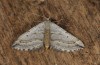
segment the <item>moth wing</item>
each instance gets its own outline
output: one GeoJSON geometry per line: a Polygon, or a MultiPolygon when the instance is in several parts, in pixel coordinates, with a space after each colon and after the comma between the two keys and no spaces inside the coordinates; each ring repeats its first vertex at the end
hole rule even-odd
{"type": "Polygon", "coordinates": [[[25,50],[25,51],[29,50],[38,49],[42,47],[43,46],[44,32],[44,26],[45,28],[44,22],[41,23],[32,28],[31,29],[20,36],[19,37],[14,43],[12,46],[14,48],[20,50],[25,50]]]}
{"type": "Polygon", "coordinates": [[[63,29],[54,23],[51,22],[50,24],[51,36],[51,47],[58,50],[63,51],[69,51],[67,52],[77,50],[83,48],[84,46],[83,42],[74,36],[63,29]]]}

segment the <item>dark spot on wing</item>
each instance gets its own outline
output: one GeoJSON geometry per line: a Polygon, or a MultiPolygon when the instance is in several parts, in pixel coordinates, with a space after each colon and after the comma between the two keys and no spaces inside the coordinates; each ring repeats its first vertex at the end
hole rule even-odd
{"type": "Polygon", "coordinates": [[[83,48],[84,48],[84,47],[77,44],[76,46],[83,48]]]}

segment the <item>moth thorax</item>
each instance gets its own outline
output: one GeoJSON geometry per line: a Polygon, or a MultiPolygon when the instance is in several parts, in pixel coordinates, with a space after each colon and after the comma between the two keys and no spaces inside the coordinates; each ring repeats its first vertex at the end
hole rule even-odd
{"type": "Polygon", "coordinates": [[[45,29],[48,29],[46,30],[50,29],[50,21],[45,21],[45,29]]]}

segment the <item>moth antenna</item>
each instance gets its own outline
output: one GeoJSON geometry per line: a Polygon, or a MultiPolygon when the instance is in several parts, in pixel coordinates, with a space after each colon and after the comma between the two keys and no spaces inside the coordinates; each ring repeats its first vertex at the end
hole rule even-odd
{"type": "Polygon", "coordinates": [[[40,15],[35,13],[31,13],[34,15],[39,16],[44,18],[44,20],[49,21],[51,17],[49,17],[51,16],[47,17],[43,15],[40,15]]]}

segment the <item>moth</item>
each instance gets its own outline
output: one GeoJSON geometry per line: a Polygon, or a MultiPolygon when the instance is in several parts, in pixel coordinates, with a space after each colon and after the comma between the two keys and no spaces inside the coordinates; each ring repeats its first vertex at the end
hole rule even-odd
{"type": "Polygon", "coordinates": [[[20,36],[19,37],[14,43],[12,46],[14,48],[18,50],[24,50],[26,51],[31,50],[38,49],[42,47],[43,47],[47,50],[51,48],[54,49],[61,51],[67,51],[67,52],[76,50],[81,49],[85,46],[84,45],[83,42],[68,32],[66,31],[62,28],[57,25],[49,20],[45,20],[47,21],[42,21],[44,22],[40,23],[29,30],[20,36]]]}

